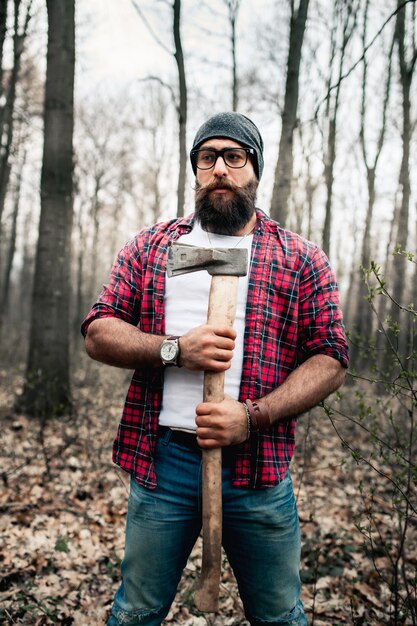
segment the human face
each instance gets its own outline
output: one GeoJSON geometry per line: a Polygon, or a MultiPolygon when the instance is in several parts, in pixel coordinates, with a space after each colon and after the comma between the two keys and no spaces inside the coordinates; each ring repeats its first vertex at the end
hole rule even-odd
{"type": "MultiPolygon", "coordinates": [[[[239,187],[245,186],[255,175],[252,163],[249,156],[246,165],[242,168],[235,169],[227,166],[222,157],[218,157],[214,167],[208,170],[197,170],[196,178],[199,184],[204,187],[212,182],[216,179],[220,179],[230,181],[239,187]]],[[[199,148],[213,148],[219,150],[229,147],[242,148],[243,146],[237,142],[230,139],[210,139],[203,143],[199,148]]],[[[219,188],[213,191],[215,195],[223,195],[228,193],[227,189],[219,188]]]]}
{"type": "MultiPolygon", "coordinates": [[[[256,223],[255,204],[258,181],[255,175],[252,163],[249,159],[244,167],[236,169],[228,167],[220,155],[211,170],[197,170],[196,183],[196,217],[200,222],[203,229],[220,234],[231,235],[245,234],[251,230],[256,223]]],[[[243,147],[238,143],[228,139],[212,139],[204,143],[200,148],[209,147],[219,150],[230,147],[243,147]]]]}

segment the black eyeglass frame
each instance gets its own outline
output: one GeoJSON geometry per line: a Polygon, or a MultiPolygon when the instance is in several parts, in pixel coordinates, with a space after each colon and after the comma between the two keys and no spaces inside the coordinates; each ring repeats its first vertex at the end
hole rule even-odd
{"type": "Polygon", "coordinates": [[[217,162],[220,155],[227,167],[234,169],[240,169],[246,166],[248,159],[248,155],[254,155],[256,151],[252,148],[238,147],[228,147],[218,150],[214,148],[208,147],[191,151],[191,157],[196,168],[200,170],[205,171],[209,170],[213,168],[217,162]],[[225,161],[224,153],[228,151],[237,151],[237,150],[246,152],[246,159],[244,164],[238,166],[230,165],[225,161]],[[215,159],[213,163],[210,167],[202,168],[197,165],[198,155],[199,152],[208,152],[206,151],[214,153],[215,159]]]}

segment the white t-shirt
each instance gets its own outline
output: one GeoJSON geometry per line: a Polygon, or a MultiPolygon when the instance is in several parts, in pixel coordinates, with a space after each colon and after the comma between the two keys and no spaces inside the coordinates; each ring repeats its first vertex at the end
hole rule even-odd
{"type": "MultiPolygon", "coordinates": [[[[170,278],[166,276],[165,307],[166,334],[181,336],[192,328],[206,323],[208,302],[211,277],[206,271],[198,271],[170,278]]],[[[243,361],[243,348],[245,324],[245,315],[249,274],[249,262],[253,236],[227,236],[208,233],[202,229],[199,223],[195,222],[193,230],[189,233],[180,237],[177,242],[207,248],[211,247],[248,248],[248,270],[246,276],[239,278],[238,289],[238,297],[234,327],[237,332],[234,354],[231,368],[225,372],[225,394],[238,399],[243,361]]],[[[162,408],[159,418],[160,425],[192,431],[196,429],[195,418],[195,408],[203,399],[203,372],[194,372],[184,368],[168,367],[165,371],[162,408]]]]}

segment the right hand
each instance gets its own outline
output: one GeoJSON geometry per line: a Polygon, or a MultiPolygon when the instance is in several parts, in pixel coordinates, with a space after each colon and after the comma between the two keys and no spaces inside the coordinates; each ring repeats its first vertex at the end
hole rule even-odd
{"type": "Polygon", "coordinates": [[[231,367],[231,362],[235,345],[236,332],[232,327],[228,326],[217,327],[206,324],[192,329],[180,337],[180,365],[192,370],[199,371],[198,370],[220,372],[225,371],[231,367]]]}

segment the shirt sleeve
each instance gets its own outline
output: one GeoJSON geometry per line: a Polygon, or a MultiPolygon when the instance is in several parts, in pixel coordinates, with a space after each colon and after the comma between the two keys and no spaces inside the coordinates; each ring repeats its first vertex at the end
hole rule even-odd
{"type": "Polygon", "coordinates": [[[115,317],[134,325],[138,325],[141,306],[141,287],[142,269],[136,240],[132,240],[120,251],[113,265],[108,284],[104,286],[98,298],[82,324],[81,329],[82,335],[86,335],[90,324],[94,319],[110,317],[115,317]]]}
{"type": "Polygon", "coordinates": [[[324,252],[317,247],[307,263],[300,278],[299,314],[298,321],[299,325],[298,346],[298,362],[303,362],[315,354],[323,354],[328,355],[336,359],[346,368],[348,367],[348,346],[340,307],[338,287],[334,273],[324,252]]]}

